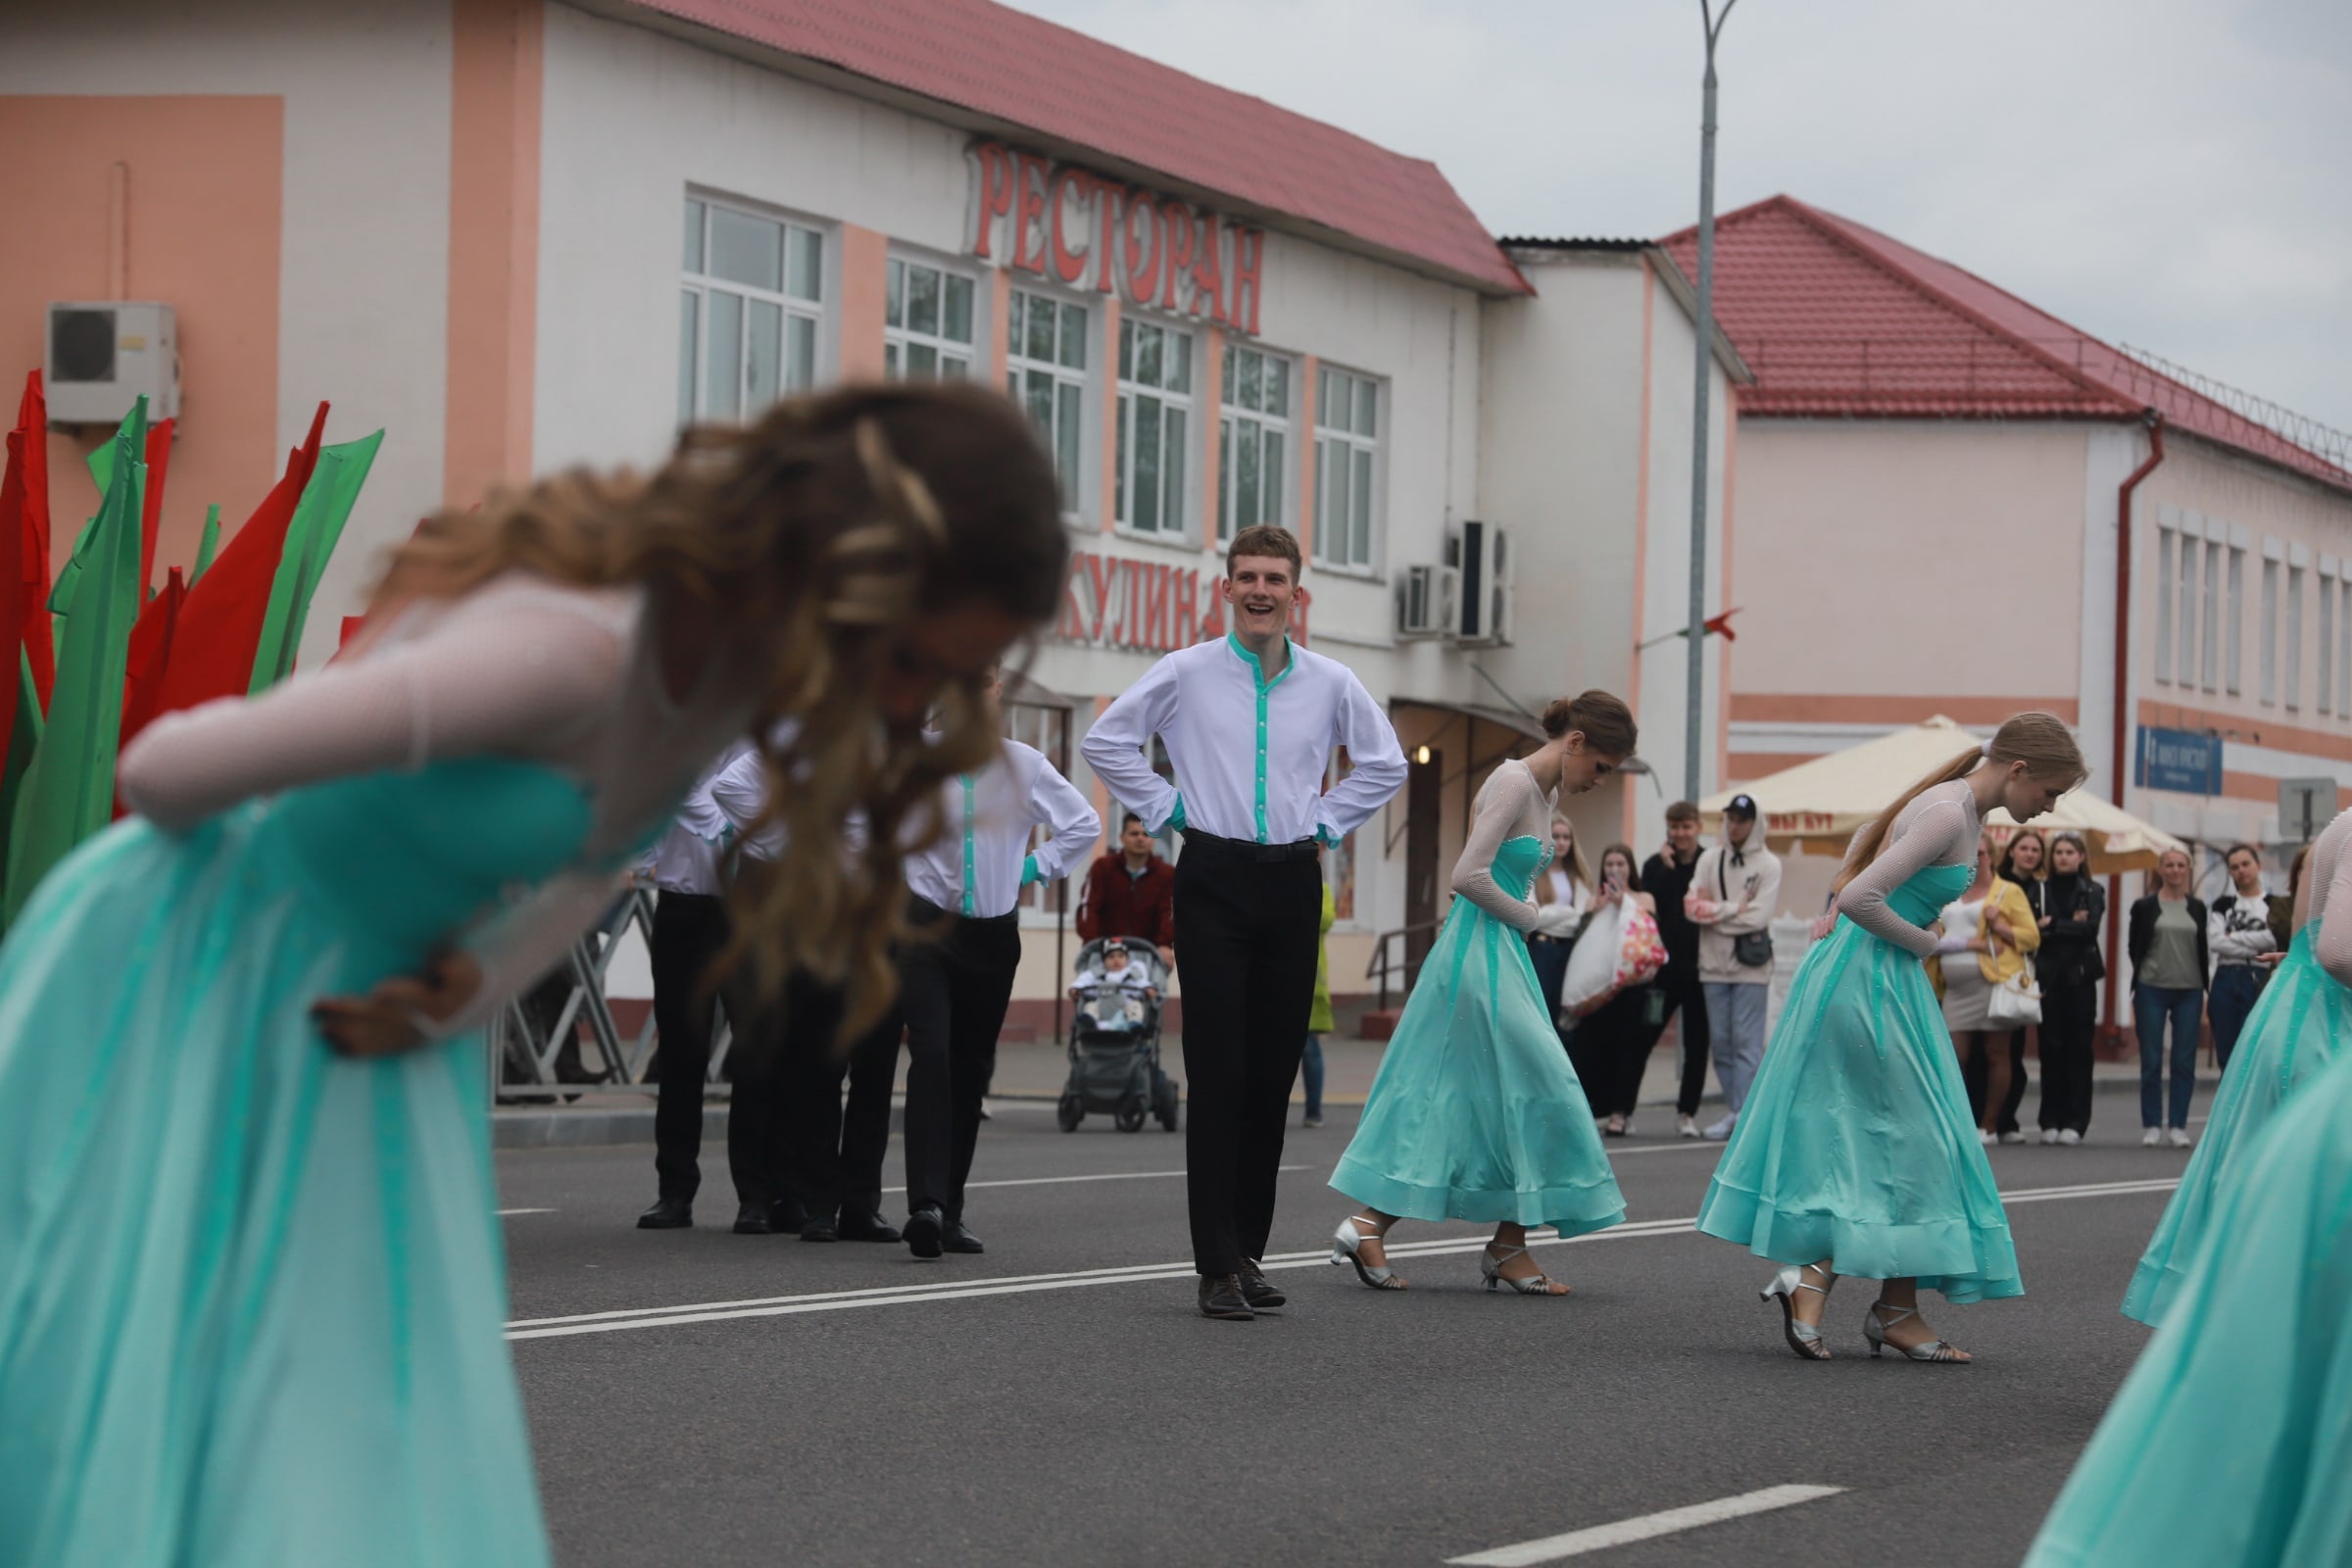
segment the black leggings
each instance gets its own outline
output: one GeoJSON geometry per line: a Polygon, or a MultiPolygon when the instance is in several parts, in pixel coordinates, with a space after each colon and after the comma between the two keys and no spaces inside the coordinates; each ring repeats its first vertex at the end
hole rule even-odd
{"type": "Polygon", "coordinates": [[[1634,1115],[1649,1053],[1660,1034],[1647,1020],[1647,1008],[1655,987],[1643,985],[1629,987],[1581,1021],[1571,1040],[1571,1058],[1595,1116],[1634,1115]]]}

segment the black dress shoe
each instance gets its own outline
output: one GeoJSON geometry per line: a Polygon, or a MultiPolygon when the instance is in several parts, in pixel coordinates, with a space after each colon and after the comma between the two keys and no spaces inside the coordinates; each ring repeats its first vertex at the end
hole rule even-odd
{"type": "Polygon", "coordinates": [[[822,1243],[834,1243],[840,1239],[840,1233],[835,1217],[829,1214],[822,1214],[809,1217],[801,1228],[800,1237],[804,1242],[822,1243]]]}
{"type": "Polygon", "coordinates": [[[1240,1278],[1235,1275],[1201,1276],[1199,1285],[1199,1305],[1202,1314],[1213,1319],[1243,1321],[1251,1320],[1255,1315],[1244,1295],[1240,1278]]]}
{"type": "Polygon", "coordinates": [[[1268,1280],[1257,1260],[1244,1259],[1238,1276],[1242,1295],[1248,1305],[1254,1311],[1267,1311],[1285,1305],[1287,1299],[1282,1291],[1268,1280]]]}
{"type": "Polygon", "coordinates": [[[876,1214],[844,1210],[836,1229],[840,1240],[853,1242],[895,1243],[901,1240],[901,1232],[881,1220],[876,1214]]]}
{"type": "Polygon", "coordinates": [[[769,1211],[769,1223],[772,1231],[778,1234],[797,1235],[805,1226],[808,1217],[805,1205],[797,1199],[783,1199],[774,1202],[769,1211]]]}
{"type": "Polygon", "coordinates": [[[904,1238],[916,1259],[936,1259],[942,1255],[945,1224],[941,1210],[937,1206],[926,1205],[914,1210],[904,1228],[904,1238]]]}
{"type": "Polygon", "coordinates": [[[746,1203],[739,1206],[738,1213],[732,1227],[733,1234],[741,1235],[767,1235],[772,1233],[768,1204],[746,1203]]]}
{"type": "Polygon", "coordinates": [[[986,1250],[980,1238],[958,1218],[945,1221],[943,1236],[943,1245],[946,1251],[960,1254],[979,1254],[986,1250]]]}
{"type": "Polygon", "coordinates": [[[692,1228],[692,1208],[690,1200],[664,1197],[638,1216],[637,1229],[656,1229],[692,1228]]]}

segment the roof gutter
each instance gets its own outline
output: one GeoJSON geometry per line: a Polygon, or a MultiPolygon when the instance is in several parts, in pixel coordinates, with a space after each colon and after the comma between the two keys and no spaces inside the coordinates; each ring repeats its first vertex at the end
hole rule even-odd
{"type": "MultiPolygon", "coordinates": [[[[2114,804],[2123,808],[2128,772],[2131,715],[2129,711],[2130,613],[2132,573],[2132,509],[2135,489],[2165,459],[2163,415],[2151,407],[2140,416],[2150,439],[2150,455],[2120,483],[2117,504],[2118,546],[2113,688],[2112,770],[2114,804]]],[[[2120,939],[2123,909],[2121,874],[2110,877],[2104,1007],[2110,1030],[2120,1033],[2122,1027],[2117,1010],[2121,950],[2120,939]]]]}

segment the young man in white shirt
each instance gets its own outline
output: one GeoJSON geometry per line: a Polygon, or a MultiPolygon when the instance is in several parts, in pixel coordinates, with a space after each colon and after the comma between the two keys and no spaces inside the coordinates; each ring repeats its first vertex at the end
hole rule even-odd
{"type": "MultiPolygon", "coordinates": [[[[1087,800],[1035,749],[1007,739],[997,761],[944,787],[942,836],[906,859],[912,935],[899,950],[899,1013],[905,1020],[909,1061],[904,1125],[908,1219],[902,1232],[917,1258],[985,1251],[980,1239],[963,1223],[964,1200],[986,1092],[1021,955],[1017,903],[1024,887],[1063,876],[1093,850],[1102,821],[1087,800]],[[1031,853],[1032,828],[1048,826],[1051,837],[1031,853]]],[[[987,688],[992,705],[1001,696],[1001,676],[987,688]]]]}
{"type": "Polygon", "coordinates": [[[1346,665],[1296,647],[1287,636],[1302,560],[1296,537],[1276,526],[1245,528],[1231,543],[1222,593],[1232,621],[1228,637],[1169,654],[1095,721],[1081,752],[1113,796],[1155,831],[1170,824],[1184,832],[1175,892],[1176,946],[1184,956],[1188,1199],[1200,1311],[1213,1318],[1244,1320],[1284,1302],[1259,1266],[1272,1223],[1290,1093],[1298,1071],[1313,996],[1322,898],[1317,843],[1334,843],[1369,819],[1404,782],[1405,761],[1386,715],[1346,665]],[[1155,772],[1146,753],[1154,735],[1163,741],[1177,777],[1173,787],[1155,772]],[[1325,794],[1321,785],[1335,748],[1347,748],[1352,772],[1325,794]]]}
{"type": "Polygon", "coordinates": [[[1715,1067],[1729,1105],[1728,1113],[1704,1131],[1706,1139],[1723,1140],[1729,1137],[1761,1061],[1766,1043],[1767,1005],[1774,962],[1768,931],[1777,906],[1783,866],[1766,842],[1755,801],[1741,793],[1724,808],[1722,843],[1701,853],[1693,869],[1684,908],[1698,928],[1698,969],[1715,1067]]]}

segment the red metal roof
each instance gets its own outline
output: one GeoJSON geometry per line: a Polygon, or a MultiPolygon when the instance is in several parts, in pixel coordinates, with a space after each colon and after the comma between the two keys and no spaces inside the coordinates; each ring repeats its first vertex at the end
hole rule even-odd
{"type": "MultiPolygon", "coordinates": [[[[2352,489],[2352,472],[1948,262],[1926,254],[1868,227],[1782,194],[1717,219],[1713,307],[1718,320],[1757,378],[1739,393],[1742,416],[2132,418],[2154,407],[2170,424],[2339,487],[2352,489]]],[[[1687,275],[1696,277],[1695,227],[1661,241],[1687,275]]]]}
{"type": "Polygon", "coordinates": [[[1397,155],[1350,133],[1165,67],[1055,24],[984,0],[636,0],[643,8],[815,62],[1115,159],[1179,182],[1329,229],[1493,291],[1526,294],[1528,285],[1434,163],[1397,155]]]}

